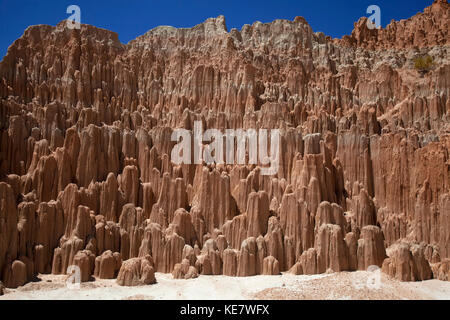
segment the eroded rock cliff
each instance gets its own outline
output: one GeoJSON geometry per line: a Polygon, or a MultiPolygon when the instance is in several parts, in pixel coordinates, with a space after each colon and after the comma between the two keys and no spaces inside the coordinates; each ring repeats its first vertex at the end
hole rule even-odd
{"type": "Polygon", "coordinates": [[[0,66],[0,279],[7,288],[21,286],[39,273],[65,274],[69,265],[79,265],[83,280],[118,277],[119,284],[132,285],[155,283],[154,272],[172,273],[177,278],[191,278],[201,274],[243,276],[290,271],[297,274],[366,269],[371,265],[383,266],[384,271],[401,280],[420,280],[435,277],[447,280],[450,251],[450,7],[447,1],[437,0],[422,13],[379,30],[367,30],[364,18],[356,23],[352,35],[337,40],[313,31],[303,18],[245,25],[241,30],[227,30],[224,17],[212,18],[190,29],[158,27],[124,46],[113,32],[83,24],[80,30],[69,30],[63,21],[55,27],[42,25],[29,27],[10,47],[0,66]],[[262,175],[258,165],[174,165],[170,158],[172,148],[171,133],[176,128],[192,129],[195,121],[201,121],[204,129],[281,129],[280,168],[274,176],[262,175]],[[436,64],[424,77],[413,68],[413,58],[427,53],[436,64]]]}

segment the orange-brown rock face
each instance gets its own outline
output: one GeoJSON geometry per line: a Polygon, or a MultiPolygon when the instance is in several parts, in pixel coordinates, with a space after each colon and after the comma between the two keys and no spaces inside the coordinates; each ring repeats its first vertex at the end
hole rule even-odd
{"type": "MultiPolygon", "coordinates": [[[[188,30],[159,26],[124,46],[115,33],[83,24],[80,30],[69,30],[64,21],[56,26],[31,26],[10,48],[0,64],[0,281],[7,287],[21,286],[39,273],[66,274],[73,264],[80,268],[82,282],[97,278],[116,278],[122,286],[155,283],[155,272],[172,273],[175,278],[193,278],[202,275],[246,276],[286,272],[302,274],[359,270],[376,265],[395,278],[410,281],[434,277],[449,281],[450,237],[450,42],[449,25],[450,5],[444,0],[438,0],[411,19],[391,23],[386,29],[368,30],[364,19],[357,22],[351,36],[333,40],[313,31],[303,18],[250,25],[228,31],[223,17],[212,18],[188,30]],[[170,139],[175,128],[193,130],[197,122],[205,129],[280,129],[279,168],[274,175],[264,175],[260,165],[220,163],[174,164],[171,153],[176,142],[170,139]],[[435,64],[425,76],[414,70],[414,57],[425,54],[432,56],[435,64]]],[[[209,151],[206,140],[198,148],[209,151]]],[[[251,157],[247,147],[245,158],[251,157]]]]}
{"type": "Polygon", "coordinates": [[[447,0],[434,0],[432,6],[425,8],[424,12],[419,13],[410,19],[398,21],[393,21],[384,29],[375,29],[369,30],[366,26],[367,18],[362,18],[354,24],[354,29],[351,36],[344,36],[341,42],[345,44],[372,49],[404,48],[423,47],[428,47],[438,45],[446,45],[450,43],[450,30],[448,24],[450,17],[450,12],[447,0]]]}
{"type": "Polygon", "coordinates": [[[389,248],[390,253],[390,257],[383,262],[382,270],[391,276],[404,281],[418,281],[430,279],[432,276],[432,271],[429,263],[424,256],[423,248],[417,245],[409,246],[408,244],[400,243],[399,244],[395,244],[389,248]]]}
{"type": "Polygon", "coordinates": [[[122,286],[134,286],[147,285],[156,283],[154,272],[153,263],[152,258],[148,255],[141,258],[134,258],[124,261],[121,266],[117,278],[117,283],[122,286]]]}

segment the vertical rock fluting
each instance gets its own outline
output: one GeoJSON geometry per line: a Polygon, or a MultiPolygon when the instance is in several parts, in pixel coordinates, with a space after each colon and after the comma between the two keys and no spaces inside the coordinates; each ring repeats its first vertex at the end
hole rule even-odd
{"type": "MultiPolygon", "coordinates": [[[[72,265],[80,267],[81,280],[117,278],[120,285],[139,285],[155,283],[155,272],[172,273],[175,278],[189,279],[202,275],[250,276],[258,274],[274,275],[287,271],[300,274],[363,270],[375,265],[399,280],[411,281],[437,278],[449,281],[450,237],[450,56],[448,26],[450,7],[446,0],[435,0],[434,4],[410,19],[392,23],[382,30],[367,30],[364,18],[356,23],[352,35],[336,40],[313,31],[303,18],[245,25],[241,30],[227,30],[224,17],[212,18],[188,30],[159,26],[124,46],[115,33],[84,24],[80,30],[69,30],[63,22],[55,26],[31,26],[10,47],[0,66],[0,281],[7,287],[20,287],[39,273],[66,274],[72,265]],[[176,164],[171,159],[173,129],[192,130],[199,121],[205,129],[280,129],[279,168],[273,176],[263,175],[263,165],[250,163],[176,164]],[[413,69],[413,59],[419,54],[430,54],[436,63],[425,76],[413,69]]],[[[213,142],[203,141],[199,151],[209,151],[213,142]]],[[[244,159],[252,155],[247,145],[244,159]]],[[[234,160],[239,157],[225,152],[234,160]]]]}

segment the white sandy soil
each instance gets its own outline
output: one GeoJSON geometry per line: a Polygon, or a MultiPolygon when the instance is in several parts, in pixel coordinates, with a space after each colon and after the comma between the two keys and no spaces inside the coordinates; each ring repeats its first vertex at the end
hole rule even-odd
{"type": "Polygon", "coordinates": [[[16,289],[7,289],[5,294],[0,299],[39,299],[62,300],[81,299],[88,300],[109,299],[137,299],[141,300],[154,299],[231,299],[235,300],[244,299],[441,299],[450,300],[450,282],[431,280],[419,282],[400,282],[389,278],[381,273],[377,287],[368,281],[374,274],[365,271],[345,272],[317,275],[306,275],[296,276],[288,273],[277,276],[232,277],[222,276],[201,276],[197,279],[183,280],[174,280],[171,274],[156,273],[157,284],[138,287],[123,287],[116,284],[115,280],[99,280],[82,283],[80,289],[69,289],[65,283],[66,276],[54,275],[39,275],[40,281],[29,283],[16,289]]]}

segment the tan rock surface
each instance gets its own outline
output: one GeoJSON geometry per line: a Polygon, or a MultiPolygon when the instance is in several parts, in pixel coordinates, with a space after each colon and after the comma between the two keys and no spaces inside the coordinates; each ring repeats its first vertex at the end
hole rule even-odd
{"type": "Polygon", "coordinates": [[[134,286],[147,285],[152,284],[156,282],[154,271],[152,258],[149,256],[141,258],[133,258],[123,261],[121,268],[117,277],[117,283],[122,286],[134,286]]]}

